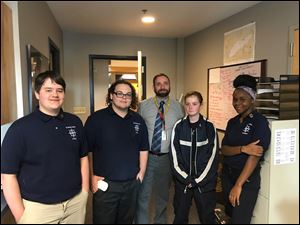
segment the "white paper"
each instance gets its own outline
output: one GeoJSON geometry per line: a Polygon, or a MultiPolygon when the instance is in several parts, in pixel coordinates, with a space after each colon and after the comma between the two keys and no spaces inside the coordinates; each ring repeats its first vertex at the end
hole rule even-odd
{"type": "Polygon", "coordinates": [[[108,187],[108,183],[103,180],[99,180],[98,183],[98,189],[102,190],[104,193],[106,191],[108,187]]]}
{"type": "Polygon", "coordinates": [[[167,139],[167,134],[166,130],[162,130],[162,141],[166,141],[167,139]]]}
{"type": "Polygon", "coordinates": [[[212,83],[220,83],[220,70],[222,69],[218,68],[214,68],[216,69],[210,69],[209,72],[209,81],[210,85],[212,83]]]}
{"type": "Polygon", "coordinates": [[[275,132],[275,138],[274,159],[274,165],[288,164],[295,163],[296,157],[296,131],[295,127],[290,129],[276,129],[275,132]]]}

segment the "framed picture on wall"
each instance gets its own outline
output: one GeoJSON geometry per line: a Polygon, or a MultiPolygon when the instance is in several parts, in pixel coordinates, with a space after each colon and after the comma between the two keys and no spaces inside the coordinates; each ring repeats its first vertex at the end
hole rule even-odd
{"type": "Polygon", "coordinates": [[[34,111],[37,106],[38,106],[38,102],[36,98],[35,99],[34,88],[34,81],[35,79],[38,74],[46,71],[49,70],[49,61],[47,57],[46,57],[42,54],[35,48],[31,45],[27,45],[27,56],[28,76],[28,91],[29,109],[29,113],[34,111]]]}

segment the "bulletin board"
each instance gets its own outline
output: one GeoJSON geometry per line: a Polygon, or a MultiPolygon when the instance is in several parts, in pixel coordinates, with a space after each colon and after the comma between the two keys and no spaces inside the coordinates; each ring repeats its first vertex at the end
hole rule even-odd
{"type": "Polygon", "coordinates": [[[233,81],[238,75],[243,74],[248,74],[256,77],[265,76],[266,74],[266,60],[259,60],[250,62],[231,65],[216,67],[208,69],[208,119],[213,122],[215,126],[218,130],[225,131],[227,124],[228,120],[233,117],[237,115],[235,110],[232,105],[232,95],[234,90],[233,85],[233,81]]]}

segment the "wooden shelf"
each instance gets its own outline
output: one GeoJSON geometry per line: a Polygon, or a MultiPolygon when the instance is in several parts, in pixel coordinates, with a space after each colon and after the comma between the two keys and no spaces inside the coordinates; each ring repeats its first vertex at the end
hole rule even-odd
{"type": "Polygon", "coordinates": [[[298,119],[299,117],[299,75],[280,75],[280,97],[279,114],[279,118],[283,120],[288,119],[298,119]]]}
{"type": "Polygon", "coordinates": [[[279,119],[279,81],[275,81],[273,78],[272,81],[268,82],[259,82],[257,85],[257,92],[256,105],[256,109],[261,113],[269,120],[275,120],[279,119]]]}
{"type": "Polygon", "coordinates": [[[256,109],[261,110],[266,110],[279,111],[279,108],[273,107],[263,107],[257,106],[256,109]]]}
{"type": "Polygon", "coordinates": [[[278,93],[279,91],[279,89],[264,88],[259,88],[258,90],[257,88],[257,92],[258,96],[259,94],[268,93],[278,93]]]}
{"type": "Polygon", "coordinates": [[[271,82],[267,82],[257,83],[257,96],[255,104],[258,111],[259,111],[269,119],[295,119],[299,118],[299,75],[280,75],[280,80],[276,82],[273,78],[271,82]]]}
{"type": "Polygon", "coordinates": [[[279,104],[279,99],[258,99],[257,97],[256,101],[263,102],[278,102],[279,104]]]}

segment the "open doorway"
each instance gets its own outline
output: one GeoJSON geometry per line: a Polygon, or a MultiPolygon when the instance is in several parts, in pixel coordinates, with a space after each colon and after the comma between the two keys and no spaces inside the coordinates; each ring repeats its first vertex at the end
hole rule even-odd
{"type": "MultiPolygon", "coordinates": [[[[138,91],[138,78],[137,74],[138,66],[138,56],[122,56],[100,55],[89,55],[89,66],[90,88],[90,112],[92,113],[107,106],[106,105],[105,102],[107,90],[112,83],[119,79],[123,79],[129,81],[138,91]]],[[[146,57],[142,57],[142,71],[141,82],[143,87],[141,99],[146,99],[146,57]]]]}

